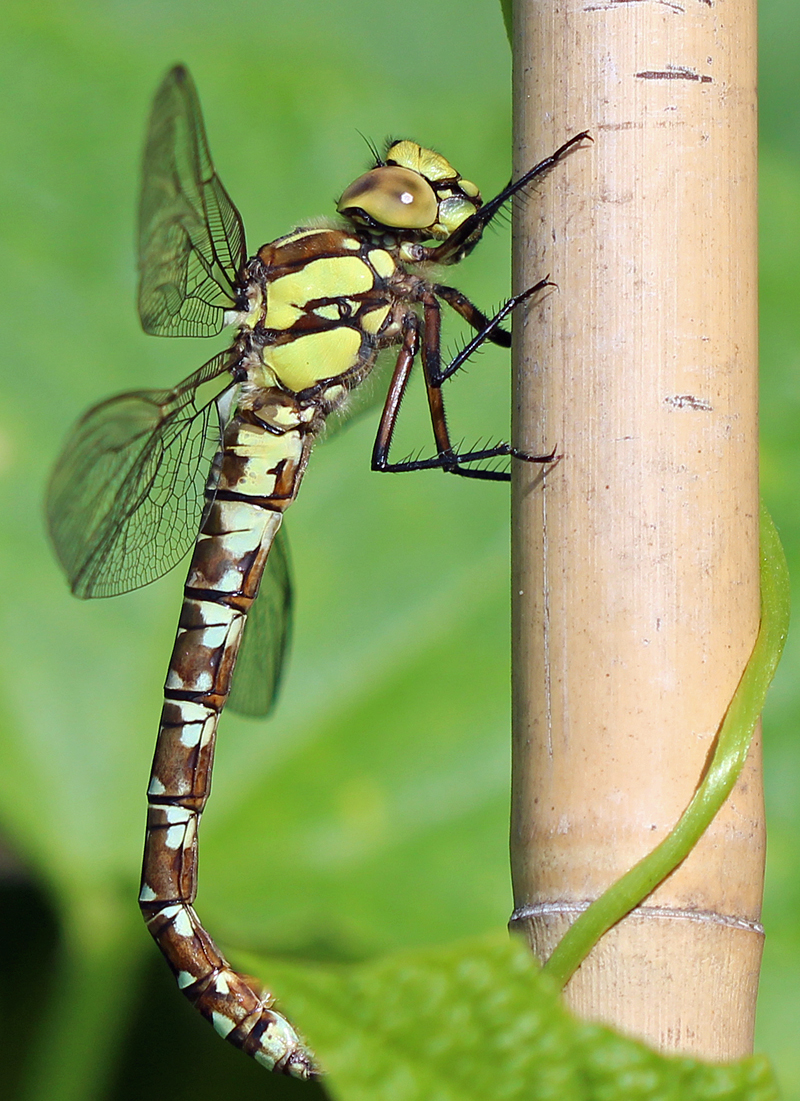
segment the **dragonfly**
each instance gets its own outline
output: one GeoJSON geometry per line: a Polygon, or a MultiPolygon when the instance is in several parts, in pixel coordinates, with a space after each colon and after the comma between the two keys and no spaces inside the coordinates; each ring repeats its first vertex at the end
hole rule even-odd
{"type": "Polygon", "coordinates": [[[224,704],[248,714],[267,714],[275,697],[285,656],[291,616],[291,585],[281,519],[298,492],[313,445],[331,415],[346,408],[386,348],[397,351],[372,454],[372,469],[383,473],[435,469],[470,478],[507,480],[510,474],[489,462],[500,457],[547,465],[555,454],[533,455],[506,443],[460,452],[451,443],[441,388],[486,340],[508,348],[511,334],[500,324],[522,303],[550,284],[546,278],[511,298],[490,318],[454,287],[437,281],[437,272],[469,255],[494,217],[519,193],[589,137],[579,133],[488,201],[440,155],[409,140],[394,141],[340,196],[336,219],[298,228],[248,255],[242,220],[213,166],[195,84],[185,66],[169,70],[154,99],[145,145],[138,236],[138,312],[145,332],[161,336],[216,336],[228,325],[236,326],[233,343],[169,391],[126,391],[93,407],[78,422],[65,444],[48,487],[47,514],[52,543],[74,594],[82,598],[108,597],[148,584],[171,569],[193,547],[171,660],[149,786],[146,834],[139,902],[145,922],[186,996],[222,1036],[270,1069],[304,1079],[319,1073],[313,1053],[261,983],[231,967],[193,909],[197,890],[198,826],[208,798],[218,723],[224,704]],[[435,446],[432,457],[397,460],[389,454],[402,399],[415,362],[421,362],[435,446]],[[476,334],[449,363],[443,364],[440,346],[442,303],[463,318],[476,334]]]}

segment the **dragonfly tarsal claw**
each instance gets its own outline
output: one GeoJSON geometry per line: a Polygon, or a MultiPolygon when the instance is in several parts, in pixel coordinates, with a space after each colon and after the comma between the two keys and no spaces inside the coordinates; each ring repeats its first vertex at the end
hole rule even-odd
{"type": "Polygon", "coordinates": [[[509,447],[508,454],[512,457],[530,463],[548,464],[557,461],[557,446],[545,455],[538,455],[513,447],[509,447]]]}

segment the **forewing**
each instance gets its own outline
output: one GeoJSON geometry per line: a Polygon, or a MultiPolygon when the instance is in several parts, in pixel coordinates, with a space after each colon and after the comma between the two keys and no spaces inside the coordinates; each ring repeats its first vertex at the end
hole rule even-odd
{"type": "Polygon", "coordinates": [[[256,717],[266,716],[271,710],[279,688],[284,658],[290,642],[292,614],[291,575],[287,539],[281,526],[270,551],[258,594],[248,615],[233,678],[229,706],[240,713],[256,717]]]}
{"type": "Polygon", "coordinates": [[[225,372],[232,354],[228,351],[219,354],[172,391],[140,391],[124,393],[91,408],[74,428],[58,460],[48,488],[46,509],[51,539],[75,595],[83,598],[112,596],[147,584],[170,570],[192,545],[199,527],[212,460],[220,444],[220,427],[215,395],[201,404],[198,388],[225,372]]]}
{"type": "Polygon", "coordinates": [[[191,75],[180,65],[169,71],[155,97],[145,146],[139,216],[139,314],[146,333],[167,336],[208,336],[218,334],[224,326],[224,312],[234,306],[234,285],[246,258],[245,238],[241,218],[215,172],[208,147],[199,100],[191,75]]]}

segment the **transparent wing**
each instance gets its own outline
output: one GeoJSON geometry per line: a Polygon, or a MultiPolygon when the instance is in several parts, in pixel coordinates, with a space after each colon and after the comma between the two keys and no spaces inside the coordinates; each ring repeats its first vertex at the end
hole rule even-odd
{"type": "Polygon", "coordinates": [[[180,65],[169,72],[157,92],[150,119],[145,148],[139,215],[139,283],[138,306],[143,329],[148,333],[165,336],[208,336],[218,334],[224,326],[224,311],[234,307],[234,284],[246,258],[245,234],[239,214],[215,172],[208,147],[198,96],[191,75],[180,65]]]}
{"type": "Polygon", "coordinates": [[[292,608],[291,573],[285,529],[282,525],[271,548],[258,594],[248,615],[233,678],[229,706],[240,713],[255,717],[265,717],[271,710],[279,689],[281,674],[291,635],[292,608]]]}
{"type": "Polygon", "coordinates": [[[219,390],[201,404],[199,388],[225,372],[232,357],[229,349],[216,356],[172,391],[142,391],[123,393],[90,409],[74,428],[58,460],[48,488],[46,507],[49,530],[57,554],[75,594],[82,598],[113,596],[147,584],[171,570],[193,543],[199,527],[211,462],[220,444],[220,426],[216,403],[219,390]]]}

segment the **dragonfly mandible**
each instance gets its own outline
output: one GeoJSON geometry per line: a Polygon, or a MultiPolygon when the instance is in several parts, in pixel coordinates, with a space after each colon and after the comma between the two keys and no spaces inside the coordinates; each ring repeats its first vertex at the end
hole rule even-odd
{"type": "Polygon", "coordinates": [[[214,336],[234,324],[235,341],[170,391],[133,391],[113,397],[88,410],[69,436],[48,487],[47,513],[52,542],[76,596],[107,597],[147,584],[171,569],[194,544],[176,639],[165,684],[161,721],[148,790],[148,811],[140,904],[147,926],[173,971],[181,990],[225,1038],[271,1069],[306,1079],[317,1073],[312,1053],[260,983],[232,969],[196,915],[198,826],[209,792],[218,721],[225,702],[248,714],[266,714],[275,694],[285,651],[290,609],[289,570],[281,530],[283,513],[296,497],[314,443],[330,414],[342,408],[373,369],[380,350],[395,346],[398,351],[372,454],[372,469],[386,473],[434,468],[465,477],[506,480],[509,473],[479,465],[500,455],[546,465],[554,454],[532,455],[505,444],[459,453],[450,442],[441,387],[486,339],[508,348],[511,336],[500,325],[516,306],[549,284],[543,279],[488,318],[459,290],[435,281],[436,269],[458,262],[476,246],[486,226],[509,200],[589,136],[580,132],[488,202],[440,155],[409,140],[393,141],[372,168],[345,189],[338,203],[338,220],[292,231],[248,257],[242,220],[213,168],[196,88],[186,68],[177,66],[165,76],[154,101],[146,140],[139,218],[139,314],[145,332],[165,336],[214,336]],[[403,394],[416,358],[421,360],[436,450],[431,458],[394,461],[389,450],[403,394]],[[440,358],[441,302],[455,310],[476,332],[469,344],[446,366],[440,358]]]}

